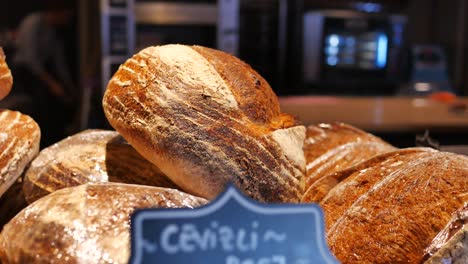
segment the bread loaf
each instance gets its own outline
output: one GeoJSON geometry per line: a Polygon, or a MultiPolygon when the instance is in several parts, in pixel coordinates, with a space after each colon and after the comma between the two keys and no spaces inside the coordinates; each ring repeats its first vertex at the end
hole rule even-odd
{"type": "Polygon", "coordinates": [[[167,45],[146,48],[124,63],[109,82],[103,101],[104,111],[111,125],[141,154],[156,165],[174,182],[188,192],[207,198],[214,198],[223,190],[228,183],[233,183],[247,195],[257,200],[265,202],[298,202],[303,192],[300,182],[305,170],[305,162],[302,149],[305,133],[304,126],[296,126],[296,121],[290,116],[280,112],[278,100],[267,82],[256,72],[245,63],[234,57],[222,52],[198,46],[167,45]]]}
{"type": "Polygon", "coordinates": [[[461,264],[468,263],[468,202],[465,206],[456,212],[451,220],[446,226],[434,239],[429,247],[425,251],[425,257],[426,261],[423,263],[430,264],[448,263],[455,264],[461,264]]]}
{"type": "MultiPolygon", "coordinates": [[[[374,156],[383,153],[396,150],[397,149],[379,138],[354,127],[343,123],[326,124],[312,125],[307,127],[306,138],[304,145],[304,152],[306,160],[306,167],[305,188],[307,196],[311,195],[311,191],[307,191],[315,182],[326,176],[353,166],[374,156]]],[[[308,198],[303,198],[304,202],[308,198]]]]}
{"type": "Polygon", "coordinates": [[[29,163],[37,154],[39,150],[40,134],[40,129],[36,122],[28,116],[15,111],[5,110],[0,110],[0,198],[18,178],[29,163]]]}
{"type": "Polygon", "coordinates": [[[8,95],[12,87],[13,83],[13,78],[11,73],[6,62],[6,58],[2,48],[0,46],[0,100],[1,100],[8,95]]]}
{"type": "Polygon", "coordinates": [[[122,184],[118,183],[98,183],[96,184],[87,184],[60,190],[38,200],[23,210],[5,226],[0,236],[0,257],[3,263],[81,263],[86,264],[101,263],[127,263],[129,259],[130,242],[129,223],[129,217],[136,208],[176,208],[185,207],[192,208],[205,204],[206,200],[189,195],[176,190],[164,188],[122,184]]]}
{"type": "Polygon", "coordinates": [[[24,192],[28,203],[32,203],[39,198],[57,190],[90,182],[118,182],[175,188],[176,186],[169,180],[164,175],[157,167],[143,158],[115,131],[95,130],[86,130],[63,140],[41,151],[31,164],[25,174],[24,192]]]}
{"type": "Polygon", "coordinates": [[[419,263],[423,260],[424,250],[428,247],[435,236],[443,229],[450,220],[453,213],[467,202],[468,188],[468,157],[442,152],[428,151],[421,153],[409,160],[396,161],[385,165],[379,169],[361,170],[355,181],[349,177],[344,181],[335,186],[321,204],[324,209],[328,228],[327,235],[328,243],[335,256],[343,263],[419,263]],[[343,211],[338,217],[333,217],[330,213],[336,211],[343,211]],[[330,202],[332,194],[336,198],[334,203],[330,202]],[[362,188],[369,190],[363,193],[362,188]],[[382,176],[375,174],[380,171],[382,176]]]}
{"type": "Polygon", "coordinates": [[[333,216],[340,216],[343,212],[337,208],[337,204],[345,208],[351,204],[361,195],[365,194],[371,187],[393,171],[405,166],[409,162],[426,155],[430,155],[434,150],[427,148],[409,148],[390,152],[375,156],[350,168],[324,176],[319,179],[312,184],[304,195],[302,201],[309,202],[321,203],[322,207],[327,206],[330,202],[333,206],[331,211],[327,212],[327,219],[333,219],[333,216]],[[347,197],[342,193],[342,189],[349,189],[353,191],[348,193],[352,197],[347,197]],[[339,183],[339,188],[333,188],[338,185],[339,183]]]}

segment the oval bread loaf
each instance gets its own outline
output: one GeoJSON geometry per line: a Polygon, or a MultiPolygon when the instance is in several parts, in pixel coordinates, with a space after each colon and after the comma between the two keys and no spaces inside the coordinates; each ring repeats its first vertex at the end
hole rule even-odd
{"type": "MultiPolygon", "coordinates": [[[[335,203],[345,207],[347,203],[352,203],[356,197],[365,194],[372,185],[380,181],[392,171],[400,168],[406,165],[406,163],[425,155],[425,152],[433,152],[434,150],[427,148],[408,148],[394,151],[375,156],[347,169],[323,176],[311,185],[302,198],[302,202],[312,202],[317,203],[322,202],[322,207],[329,202],[334,205],[335,203]],[[349,188],[354,191],[349,193],[353,197],[342,196],[341,190],[349,188]],[[340,188],[335,188],[338,184],[340,188]],[[392,166],[388,166],[390,163],[392,166]]],[[[326,213],[329,220],[332,215],[339,215],[343,213],[334,206],[332,211],[326,213]]]]}
{"type": "MultiPolygon", "coordinates": [[[[312,125],[307,127],[306,137],[304,145],[304,152],[306,160],[306,175],[304,179],[305,190],[307,191],[315,182],[326,176],[353,166],[374,156],[383,153],[396,150],[397,149],[381,139],[373,135],[347,124],[338,123],[312,125]]],[[[302,198],[304,202],[307,199],[302,198]]]]}
{"type": "Polygon", "coordinates": [[[379,169],[363,169],[335,186],[321,203],[324,210],[327,224],[327,240],[332,251],[342,263],[422,263],[424,255],[424,251],[431,243],[434,238],[449,222],[453,214],[467,202],[468,192],[468,157],[449,153],[434,151],[424,151],[419,153],[410,160],[403,160],[394,159],[389,163],[381,165],[379,169]],[[334,216],[337,211],[342,213],[334,216]]]}
{"type": "Polygon", "coordinates": [[[8,95],[11,90],[13,83],[13,78],[10,70],[6,62],[6,58],[2,48],[0,46],[0,100],[1,100],[8,95]]]}
{"type": "Polygon", "coordinates": [[[0,197],[4,194],[23,172],[25,168],[29,163],[37,154],[39,150],[40,136],[40,129],[36,122],[31,117],[21,114],[20,112],[0,109],[0,197]]]}
{"type": "Polygon", "coordinates": [[[25,174],[24,189],[26,200],[30,203],[50,193],[63,188],[71,187],[90,182],[117,182],[175,188],[176,186],[154,165],[143,158],[115,131],[97,130],[86,130],[65,139],[41,151],[31,164],[25,174]]]}
{"type": "Polygon", "coordinates": [[[116,183],[96,183],[94,184],[86,184],[60,190],[38,200],[24,209],[5,226],[0,236],[0,258],[3,263],[81,263],[86,264],[101,263],[127,263],[129,259],[130,243],[130,216],[136,208],[192,208],[204,205],[207,201],[173,189],[116,183]]]}
{"type": "Polygon", "coordinates": [[[305,127],[296,125],[296,121],[290,116],[280,112],[278,100],[267,82],[249,66],[235,57],[222,52],[198,46],[167,45],[146,48],[124,63],[109,82],[103,101],[103,105],[106,116],[112,126],[137,150],[146,158],[155,164],[175,183],[186,191],[207,198],[213,198],[223,190],[228,183],[233,183],[247,195],[257,200],[267,202],[298,202],[303,192],[300,182],[305,170],[305,161],[302,149],[305,133],[305,127]]]}

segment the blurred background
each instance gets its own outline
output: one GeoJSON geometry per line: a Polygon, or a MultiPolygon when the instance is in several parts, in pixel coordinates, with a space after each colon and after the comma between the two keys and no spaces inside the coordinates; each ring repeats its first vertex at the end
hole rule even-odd
{"type": "Polygon", "coordinates": [[[468,123],[467,102],[468,88],[467,19],[468,5],[466,0],[376,0],[370,1],[332,0],[101,0],[58,1],[9,0],[3,2],[0,11],[0,44],[4,49],[15,79],[15,86],[11,95],[0,103],[0,107],[20,110],[33,116],[42,127],[44,147],[85,128],[109,128],[102,111],[101,101],[107,82],[123,61],[146,46],[174,43],[202,45],[223,50],[239,57],[250,64],[266,78],[280,98],[283,110],[297,116],[306,124],[321,122],[344,121],[376,134],[398,146],[415,146],[415,137],[428,130],[444,147],[461,148],[468,144],[468,123]]]}

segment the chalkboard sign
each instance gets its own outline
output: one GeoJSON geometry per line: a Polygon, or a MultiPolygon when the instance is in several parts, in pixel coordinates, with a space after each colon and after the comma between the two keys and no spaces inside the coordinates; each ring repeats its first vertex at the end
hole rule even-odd
{"type": "Polygon", "coordinates": [[[138,211],[132,215],[131,227],[132,251],[130,262],[135,264],[146,263],[214,263],[237,264],[287,264],[338,263],[330,253],[325,242],[323,216],[321,209],[315,204],[295,204],[281,205],[261,204],[246,197],[231,186],[217,199],[208,205],[195,209],[146,209],[138,211]]]}

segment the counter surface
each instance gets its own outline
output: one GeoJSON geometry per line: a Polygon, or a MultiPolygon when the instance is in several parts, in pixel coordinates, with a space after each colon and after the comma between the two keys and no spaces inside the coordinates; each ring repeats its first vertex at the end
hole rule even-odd
{"type": "Polygon", "coordinates": [[[433,131],[455,131],[466,130],[468,133],[468,111],[466,107],[468,104],[468,97],[460,98],[453,102],[449,103],[441,102],[433,99],[423,98],[389,97],[334,97],[312,96],[299,96],[295,97],[280,97],[281,111],[298,117],[305,125],[323,122],[331,122],[338,121],[350,124],[364,130],[378,132],[407,132],[426,129],[433,131]]]}

